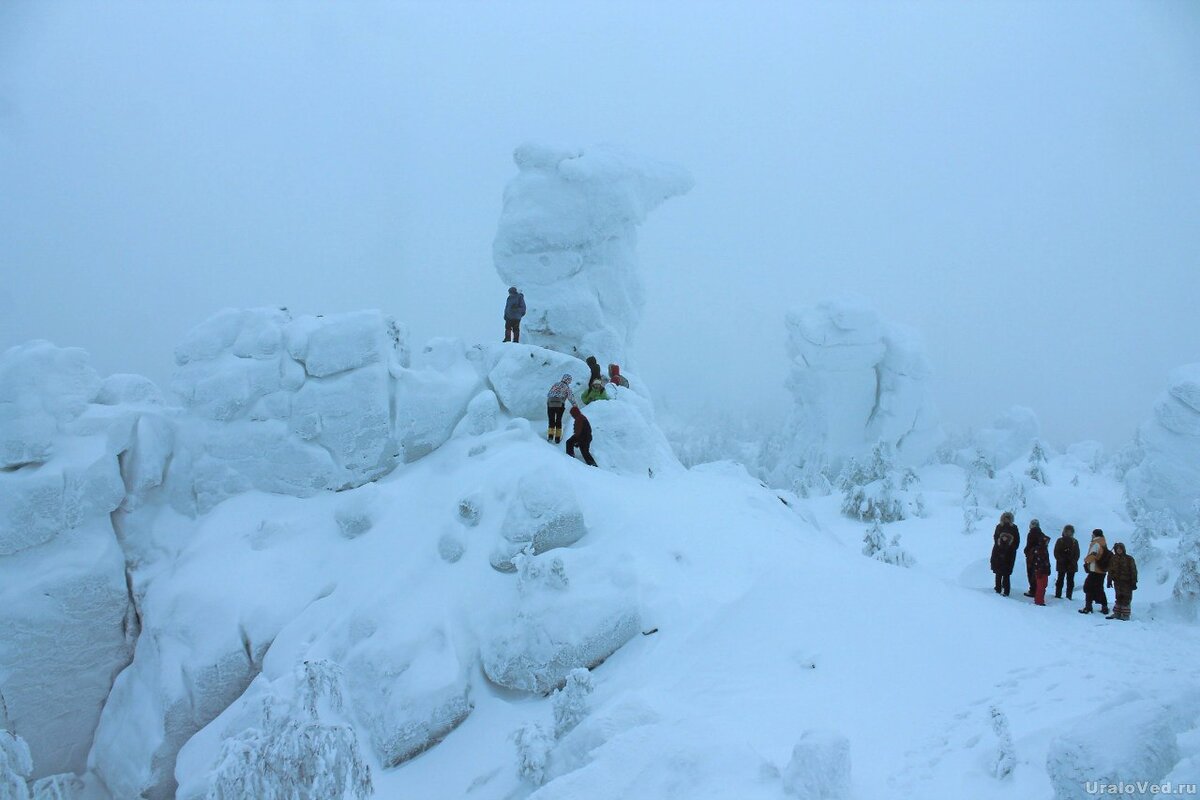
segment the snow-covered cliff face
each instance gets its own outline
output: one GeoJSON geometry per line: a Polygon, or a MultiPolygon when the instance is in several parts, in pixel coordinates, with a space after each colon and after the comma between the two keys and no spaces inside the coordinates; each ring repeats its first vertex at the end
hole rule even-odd
{"type": "Polygon", "coordinates": [[[644,300],[636,251],[636,230],[652,210],[668,198],[689,192],[693,180],[682,167],[640,158],[614,147],[602,146],[570,150],[527,144],[516,149],[513,158],[520,172],[506,185],[501,216],[493,248],[495,266],[502,280],[523,290],[529,310],[521,328],[523,341],[578,356],[596,355],[602,364],[627,362],[628,345],[640,319],[644,300]]]}
{"type": "Polygon", "coordinates": [[[885,323],[865,301],[849,298],[822,302],[809,309],[786,316],[788,353],[792,366],[787,382],[796,404],[789,429],[793,432],[777,471],[784,483],[794,482],[800,473],[823,469],[836,472],[848,458],[865,456],[878,441],[891,445],[902,463],[916,465],[928,459],[943,438],[929,386],[931,371],[918,336],[908,328],[885,323]]]}
{"type": "Polygon", "coordinates": [[[1200,363],[1181,366],[1171,374],[1168,387],[1155,404],[1152,417],[1139,428],[1139,441],[1143,456],[1141,463],[1126,473],[1126,487],[1129,499],[1150,509],[1170,511],[1180,521],[1191,521],[1192,503],[1200,498],[1200,363]]]}

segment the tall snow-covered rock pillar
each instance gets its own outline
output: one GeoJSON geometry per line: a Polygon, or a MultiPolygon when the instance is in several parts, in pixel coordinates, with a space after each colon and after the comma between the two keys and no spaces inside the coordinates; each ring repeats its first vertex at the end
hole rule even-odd
{"type": "Polygon", "coordinates": [[[526,144],[517,148],[513,156],[519,171],[505,188],[501,217],[493,247],[495,266],[502,280],[523,290],[528,309],[522,328],[523,341],[576,356],[596,355],[601,362],[625,362],[627,346],[642,314],[643,296],[636,253],[636,230],[650,212],[668,198],[688,192],[694,181],[682,167],[639,158],[614,147],[598,146],[576,151],[526,144]]]}

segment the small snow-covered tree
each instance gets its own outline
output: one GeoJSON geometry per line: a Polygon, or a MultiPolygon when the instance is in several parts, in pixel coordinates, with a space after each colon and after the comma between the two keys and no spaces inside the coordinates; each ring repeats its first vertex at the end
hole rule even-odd
{"type": "Polygon", "coordinates": [[[864,535],[862,553],[866,556],[873,557],[884,549],[886,545],[886,541],[879,520],[875,519],[864,535]]]}
{"type": "Polygon", "coordinates": [[[1016,764],[1015,752],[1009,724],[1007,717],[997,706],[991,706],[990,712],[992,727],[998,741],[997,752],[992,764],[992,776],[1002,780],[1012,773],[1016,764]]]}
{"type": "Polygon", "coordinates": [[[1200,598],[1200,500],[1193,502],[1193,520],[1184,530],[1180,539],[1178,560],[1180,568],[1173,590],[1173,597],[1179,601],[1193,602],[1200,598]]]}
{"type": "Polygon", "coordinates": [[[243,800],[250,797],[265,800],[364,800],[374,794],[369,766],[365,762],[354,730],[350,725],[324,722],[324,717],[340,715],[342,708],[341,671],[335,663],[323,660],[305,661],[297,668],[296,683],[297,696],[293,702],[285,702],[275,697],[268,697],[263,700],[261,727],[248,729],[224,741],[206,800],[243,800]]]}
{"type": "Polygon", "coordinates": [[[851,457],[844,466],[837,479],[838,490],[844,493],[851,491],[854,487],[860,487],[873,480],[866,468],[855,458],[851,457]]]}
{"type": "Polygon", "coordinates": [[[978,528],[978,523],[984,518],[979,508],[978,485],[978,474],[973,470],[967,470],[965,480],[962,504],[964,524],[962,534],[969,535],[975,533],[978,528]]]}
{"type": "Polygon", "coordinates": [[[892,539],[883,549],[875,554],[874,557],[881,562],[907,568],[914,566],[916,562],[914,557],[905,549],[901,545],[898,533],[892,539]]]}
{"type": "Polygon", "coordinates": [[[990,460],[981,449],[977,448],[973,459],[969,468],[977,474],[990,479],[995,479],[995,469],[990,460]]]}
{"type": "Polygon", "coordinates": [[[1073,487],[1077,487],[1080,485],[1079,476],[1077,473],[1072,479],[1070,483],[1073,487]]]}
{"type": "Polygon", "coordinates": [[[549,735],[541,725],[536,723],[527,723],[515,731],[512,738],[517,748],[518,774],[521,779],[529,781],[535,785],[541,785],[545,779],[545,770],[550,750],[554,743],[553,737],[549,735]]]}
{"type": "Polygon", "coordinates": [[[1018,480],[1011,473],[1007,475],[1007,481],[1005,490],[1000,499],[997,508],[1004,510],[1014,511],[1019,508],[1025,508],[1028,502],[1024,484],[1018,480]]]}
{"type": "Polygon", "coordinates": [[[1035,482],[1043,485],[1047,485],[1048,481],[1045,470],[1047,459],[1045,452],[1040,440],[1035,440],[1029,456],[1027,468],[1025,473],[1029,478],[1035,482]]]}
{"type": "Polygon", "coordinates": [[[31,797],[27,781],[33,770],[33,765],[29,747],[22,737],[0,728],[0,800],[27,800],[31,797]]]}
{"type": "Polygon", "coordinates": [[[586,668],[576,668],[569,673],[563,687],[555,691],[552,698],[555,725],[554,736],[559,739],[575,727],[590,711],[589,697],[593,690],[592,675],[586,668]]]}

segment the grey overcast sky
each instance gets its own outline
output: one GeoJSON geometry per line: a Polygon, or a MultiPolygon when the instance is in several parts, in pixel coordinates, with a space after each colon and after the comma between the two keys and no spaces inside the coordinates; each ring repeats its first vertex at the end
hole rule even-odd
{"type": "Polygon", "coordinates": [[[848,290],[871,298],[885,318],[919,328],[926,340],[946,421],[982,425],[1015,403],[1035,408],[1052,443],[1089,438],[1120,446],[1146,415],[1170,368],[1200,357],[1200,2],[818,3],[295,3],[13,2],[0,3],[0,348],[35,337],[86,347],[102,372],[133,371],[167,382],[173,345],[188,328],[221,307],[282,304],[307,313],[379,307],[409,324],[416,340],[451,334],[472,342],[499,338],[504,288],[491,265],[490,248],[514,146],[529,139],[576,146],[607,141],[688,166],[697,187],[653,213],[639,240],[649,302],[635,348],[638,372],[675,407],[775,411],[786,407],[783,313],[848,290]]]}

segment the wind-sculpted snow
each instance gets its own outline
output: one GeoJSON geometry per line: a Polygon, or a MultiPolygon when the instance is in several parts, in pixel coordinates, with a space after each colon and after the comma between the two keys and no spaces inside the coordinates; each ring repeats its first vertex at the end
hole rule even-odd
{"type": "Polygon", "coordinates": [[[627,347],[641,316],[644,300],[636,253],[636,229],[653,209],[671,197],[688,192],[694,183],[683,168],[640,158],[614,147],[604,146],[567,150],[527,143],[517,148],[513,156],[519,172],[505,187],[503,207],[493,247],[495,266],[503,281],[522,288],[529,309],[522,325],[522,337],[531,343],[581,357],[594,354],[604,362],[626,363],[627,347]]]}
{"type": "Polygon", "coordinates": [[[1193,501],[1200,499],[1200,363],[1180,367],[1171,374],[1167,390],[1156,402],[1152,417],[1139,428],[1139,438],[1143,456],[1141,463],[1128,471],[1125,480],[1129,498],[1151,509],[1171,511],[1179,521],[1191,519],[1193,501]]]}
{"type": "Polygon", "coordinates": [[[539,471],[525,474],[519,479],[515,495],[510,503],[501,527],[502,542],[490,557],[493,567],[504,572],[517,571],[512,558],[530,546],[533,554],[540,554],[552,549],[570,546],[587,534],[587,527],[573,488],[564,477],[539,471]]]}
{"type": "Polygon", "coordinates": [[[789,795],[805,800],[847,800],[851,795],[851,769],[850,744],[846,737],[834,731],[807,730],[794,747],[791,758],[783,774],[784,789],[789,795]]]}
{"type": "Polygon", "coordinates": [[[503,409],[511,415],[541,422],[546,420],[546,399],[549,388],[566,374],[573,376],[572,389],[577,399],[586,387],[589,369],[582,359],[541,347],[519,344],[499,347],[489,346],[483,355],[487,378],[503,409]]]}
{"type": "Polygon", "coordinates": [[[880,440],[893,448],[902,464],[919,465],[930,457],[943,436],[929,389],[931,371],[918,335],[903,326],[885,324],[865,301],[854,299],[824,301],[802,312],[789,314],[786,320],[791,371],[787,383],[795,398],[791,438],[776,473],[782,483],[793,484],[820,471],[836,475],[848,458],[864,456],[880,440]]]}

